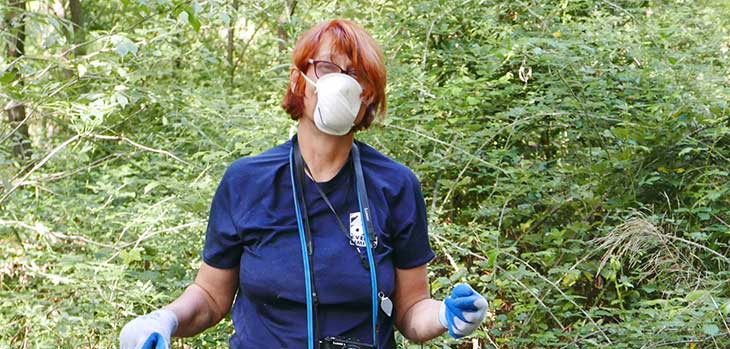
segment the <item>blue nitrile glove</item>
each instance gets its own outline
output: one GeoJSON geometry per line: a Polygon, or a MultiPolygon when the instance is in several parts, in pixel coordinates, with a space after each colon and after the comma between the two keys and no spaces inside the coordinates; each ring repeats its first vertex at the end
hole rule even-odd
{"type": "Polygon", "coordinates": [[[453,288],[451,295],[444,300],[439,311],[439,320],[442,326],[446,328],[451,336],[456,339],[472,334],[478,327],[485,318],[488,306],[487,300],[481,295],[475,291],[467,284],[459,284],[453,288]]]}
{"type": "Polygon", "coordinates": [[[165,309],[161,309],[140,317],[136,318],[125,325],[120,334],[120,349],[169,349],[170,345],[170,338],[172,334],[176,329],[178,325],[178,321],[175,315],[172,311],[165,309]]]}

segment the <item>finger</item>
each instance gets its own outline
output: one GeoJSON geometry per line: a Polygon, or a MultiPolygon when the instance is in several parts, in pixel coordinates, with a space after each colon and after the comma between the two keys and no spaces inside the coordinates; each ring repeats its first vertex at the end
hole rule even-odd
{"type": "Polygon", "coordinates": [[[479,309],[484,309],[488,308],[488,303],[485,297],[481,296],[474,302],[474,306],[478,308],[479,309]]]}
{"type": "Polygon", "coordinates": [[[452,316],[447,316],[448,326],[449,324],[448,329],[449,333],[452,337],[457,339],[462,337],[462,335],[461,331],[457,329],[455,322],[458,319],[452,316]]]}
{"type": "MultiPolygon", "coordinates": [[[[460,308],[453,304],[454,301],[448,298],[445,302],[448,312],[447,316],[458,318],[463,321],[468,321],[464,317],[465,310],[461,308],[460,308]]],[[[472,310],[467,310],[467,312],[470,311],[475,311],[476,309],[472,310]]]]}
{"type": "Polygon", "coordinates": [[[476,292],[468,285],[466,284],[461,283],[463,284],[457,284],[452,291],[452,297],[454,298],[470,296],[476,292]]]}
{"type": "Polygon", "coordinates": [[[476,325],[461,321],[461,320],[457,318],[455,319],[454,320],[454,332],[455,332],[463,336],[465,336],[470,334],[476,329],[476,325]]]}
{"type": "Polygon", "coordinates": [[[481,309],[481,310],[473,312],[464,312],[463,315],[464,319],[468,322],[473,324],[478,323],[480,323],[484,318],[486,314],[486,313],[485,309],[481,309]]]}
{"type": "Polygon", "coordinates": [[[475,311],[479,309],[475,306],[475,302],[481,297],[477,295],[472,295],[474,296],[467,297],[453,298],[449,300],[452,306],[464,311],[475,311]]]}

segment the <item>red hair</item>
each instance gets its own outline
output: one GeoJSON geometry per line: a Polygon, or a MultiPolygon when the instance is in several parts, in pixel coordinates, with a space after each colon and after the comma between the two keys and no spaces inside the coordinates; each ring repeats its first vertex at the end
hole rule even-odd
{"type": "Polygon", "coordinates": [[[350,21],[342,19],[336,19],[316,25],[303,34],[297,41],[292,54],[293,67],[291,68],[290,75],[297,69],[300,73],[294,87],[290,84],[283,101],[282,106],[293,120],[298,120],[302,115],[304,108],[305,81],[301,74],[305,73],[309,65],[308,59],[313,59],[315,54],[319,51],[324,35],[330,35],[336,51],[347,56],[352,61],[352,68],[356,71],[359,81],[363,88],[362,97],[364,101],[372,101],[367,106],[362,121],[355,126],[355,130],[365,129],[369,127],[377,114],[384,115],[386,110],[385,88],[386,82],[386,73],[382,51],[376,41],[360,26],[350,21]]]}

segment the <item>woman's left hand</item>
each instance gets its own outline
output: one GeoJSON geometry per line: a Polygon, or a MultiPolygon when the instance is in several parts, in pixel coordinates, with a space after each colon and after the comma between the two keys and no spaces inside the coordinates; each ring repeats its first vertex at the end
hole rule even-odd
{"type": "Polygon", "coordinates": [[[467,284],[460,284],[454,287],[450,296],[445,299],[441,305],[439,316],[439,320],[442,326],[448,329],[449,334],[454,338],[459,338],[472,334],[484,319],[487,313],[488,303],[484,297],[475,291],[467,284]]]}

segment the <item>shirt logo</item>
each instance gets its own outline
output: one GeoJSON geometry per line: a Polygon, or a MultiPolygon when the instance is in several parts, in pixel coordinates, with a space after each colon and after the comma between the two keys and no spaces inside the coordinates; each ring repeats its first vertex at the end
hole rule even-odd
{"type": "MultiPolygon", "coordinates": [[[[366,244],[364,235],[363,230],[363,225],[362,218],[360,212],[351,212],[350,215],[350,244],[358,247],[365,248],[366,244]]],[[[372,247],[375,248],[377,247],[377,234],[375,234],[375,239],[374,243],[372,247]]],[[[372,234],[375,232],[370,232],[368,233],[372,234]]]]}

